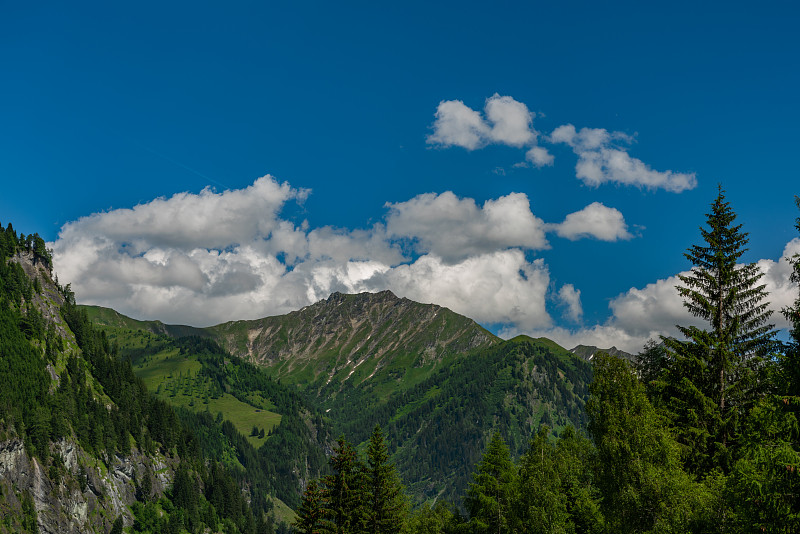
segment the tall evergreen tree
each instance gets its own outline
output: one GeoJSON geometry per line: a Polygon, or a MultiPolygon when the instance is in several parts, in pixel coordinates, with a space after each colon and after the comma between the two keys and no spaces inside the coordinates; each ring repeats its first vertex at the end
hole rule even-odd
{"type": "Polygon", "coordinates": [[[737,264],[747,249],[748,234],[734,223],[736,217],[721,188],[707,215],[707,228],[700,228],[704,244],[691,246],[685,254],[693,266],[689,274],[679,276],[682,284],[677,288],[691,314],[706,323],[706,329],[695,326],[677,326],[686,340],[663,338],[670,352],[661,399],[673,418],[681,442],[689,448],[688,467],[695,473],[706,474],[716,466],[728,471],[733,457],[732,449],[740,415],[752,405],[765,382],[757,377],[764,369],[768,355],[776,349],[775,331],[768,321],[771,313],[767,308],[765,285],[758,283],[763,275],[756,264],[737,264]]]}
{"type": "Polygon", "coordinates": [[[469,486],[465,500],[465,506],[470,516],[470,525],[473,532],[489,534],[508,532],[514,498],[514,491],[516,475],[516,469],[511,459],[510,452],[499,431],[495,431],[485,453],[473,474],[473,481],[469,486]]]}
{"type": "Polygon", "coordinates": [[[368,532],[376,534],[395,534],[400,532],[403,525],[406,509],[406,502],[401,484],[394,465],[389,462],[387,449],[380,426],[376,425],[370,439],[367,451],[367,474],[369,487],[368,492],[369,505],[367,523],[368,532]]]}
{"type": "MultiPolygon", "coordinates": [[[[793,305],[783,310],[783,315],[791,322],[790,338],[778,360],[776,373],[774,377],[774,394],[764,398],[748,415],[744,430],[741,458],[735,464],[730,485],[734,506],[738,513],[739,529],[748,532],[774,532],[787,533],[800,532],[800,290],[793,305]]],[[[800,289],[800,253],[789,259],[793,266],[791,281],[800,289]]],[[[800,233],[800,216],[796,221],[796,228],[800,233]]],[[[794,199],[800,209],[800,196],[794,199]]]]}
{"type": "Polygon", "coordinates": [[[326,488],[325,495],[329,508],[329,519],[332,523],[330,531],[340,534],[350,534],[364,532],[367,512],[365,499],[364,476],[365,467],[359,459],[353,447],[344,437],[340,437],[329,462],[333,473],[323,478],[323,482],[326,488]]]}
{"type": "Polygon", "coordinates": [[[324,492],[316,480],[311,480],[308,485],[303,495],[300,508],[297,511],[297,518],[294,525],[298,532],[305,534],[321,534],[331,531],[331,526],[327,518],[327,501],[325,497],[324,492]]]}

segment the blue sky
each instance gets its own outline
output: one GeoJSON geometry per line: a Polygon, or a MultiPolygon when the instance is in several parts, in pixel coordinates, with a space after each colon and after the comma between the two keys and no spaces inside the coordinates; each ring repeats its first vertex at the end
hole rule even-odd
{"type": "Polygon", "coordinates": [[[0,222],[43,235],[55,247],[58,274],[76,288],[79,300],[112,306],[136,317],[200,324],[290,311],[335,290],[392,290],[399,295],[452,307],[503,334],[547,335],[566,345],[582,342],[637,349],[646,338],[689,322],[673,292],[674,275],[690,267],[682,253],[700,238],[698,229],[720,182],[751,239],[747,261],[762,261],[778,308],[792,296],[783,255],[797,250],[793,196],[800,193],[797,159],[800,86],[798,8],[790,3],[643,2],[475,3],[237,3],[232,6],[200,2],[59,5],[45,2],[7,4],[0,19],[0,171],[4,192],[0,200],[0,222]],[[543,159],[525,158],[535,146],[543,159]]]}

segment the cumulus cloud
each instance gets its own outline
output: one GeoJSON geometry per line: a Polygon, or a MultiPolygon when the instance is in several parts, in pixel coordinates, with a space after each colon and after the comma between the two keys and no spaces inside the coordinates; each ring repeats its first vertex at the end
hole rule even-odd
{"type": "MultiPolygon", "coordinates": [[[[483,114],[467,106],[460,100],[441,101],[437,108],[431,134],[427,138],[428,144],[444,147],[459,146],[471,151],[493,144],[502,144],[518,148],[529,147],[525,154],[525,161],[517,163],[515,167],[533,166],[537,168],[554,165],[554,157],[545,147],[537,145],[540,135],[532,126],[533,115],[525,104],[510,97],[496,94],[486,100],[483,114]]],[[[695,173],[682,173],[669,170],[658,171],[628,153],[627,148],[635,139],[621,132],[611,132],[602,128],[582,128],[578,131],[573,124],[565,124],[556,128],[550,135],[541,139],[545,142],[569,145],[578,158],[575,168],[577,177],[587,185],[595,187],[608,182],[650,189],[662,189],[677,193],[696,187],[697,181],[695,173]]]]}
{"type": "Polygon", "coordinates": [[[614,208],[610,208],[597,201],[576,212],[568,214],[562,223],[549,225],[549,229],[556,232],[560,236],[574,241],[586,237],[592,237],[604,241],[630,240],[633,236],[628,232],[627,225],[621,212],[614,208]]]}
{"type": "Polygon", "coordinates": [[[387,287],[413,300],[440,304],[460,313],[465,313],[458,310],[470,310],[469,317],[483,324],[512,323],[524,328],[546,328],[553,322],[546,309],[545,301],[550,278],[548,270],[542,259],[527,262],[524,253],[518,248],[473,256],[455,264],[449,264],[432,255],[423,256],[412,264],[399,266],[374,279],[372,289],[387,287]]]}
{"type": "Polygon", "coordinates": [[[526,105],[508,96],[494,95],[487,99],[484,109],[485,119],[479,112],[472,109],[459,100],[443,101],[438,105],[432,127],[433,131],[427,138],[427,143],[444,147],[459,146],[471,151],[489,144],[503,144],[517,147],[521,147],[535,142],[537,133],[532,127],[533,116],[526,105]]]}
{"type": "Polygon", "coordinates": [[[531,128],[532,116],[526,105],[508,96],[500,96],[496,94],[487,100],[485,107],[485,113],[488,121],[492,126],[489,134],[490,142],[519,147],[524,146],[534,141],[536,134],[531,128]]]}
{"type": "Polygon", "coordinates": [[[574,322],[580,322],[583,315],[583,311],[580,296],[581,292],[575,288],[573,284],[564,284],[560,289],[557,296],[562,305],[566,306],[567,310],[567,316],[574,322]]]}
{"type": "Polygon", "coordinates": [[[219,192],[206,189],[198,193],[181,193],[124,209],[95,214],[64,225],[53,247],[56,267],[62,283],[71,283],[81,302],[108,306],[138,318],[154,318],[173,323],[200,325],[286,313],[327,297],[332,291],[354,292],[390,289],[400,296],[446,305],[455,311],[487,323],[520,323],[531,329],[552,324],[544,304],[550,277],[544,262],[526,260],[525,251],[547,247],[544,222],[532,214],[527,196],[515,193],[477,205],[473,199],[456,197],[453,193],[421,195],[406,202],[387,204],[386,220],[363,230],[329,227],[309,228],[306,222],[297,224],[281,215],[287,202],[303,202],[309,192],[265,176],[243,189],[219,192]]]}
{"type": "Polygon", "coordinates": [[[547,148],[536,146],[529,149],[526,153],[526,160],[538,168],[545,166],[552,166],[554,162],[554,156],[548,152],[547,148]]]}
{"type": "Polygon", "coordinates": [[[416,252],[422,254],[430,253],[449,263],[458,262],[468,257],[507,248],[516,247],[531,249],[543,249],[549,246],[545,236],[545,223],[531,212],[529,201],[525,194],[513,193],[494,200],[487,200],[481,208],[471,198],[460,198],[451,192],[422,194],[406,202],[385,204],[389,211],[386,221],[386,230],[389,237],[406,239],[416,252]]]}
{"type": "MultiPolygon", "coordinates": [[[[265,176],[243,189],[219,192],[181,193],[135,206],[92,215],[64,225],[53,247],[56,270],[62,283],[70,283],[81,302],[109,306],[133,317],[200,326],[286,313],[327,297],[333,290],[350,293],[388,289],[411,299],[443,305],[487,325],[506,325],[503,332],[547,336],[568,347],[583,343],[637,352],[648,338],[677,334],[676,324],[694,324],[676,290],[677,275],[626,291],[610,301],[610,319],[603,324],[572,330],[556,327],[546,305],[560,304],[574,323],[582,320],[581,291],[572,284],[563,284],[557,291],[552,287],[549,269],[542,259],[530,259],[531,252],[549,247],[545,232],[552,231],[574,238],[585,236],[609,240],[627,238],[626,226],[620,212],[596,203],[566,217],[563,223],[547,224],[534,215],[525,194],[510,194],[478,204],[472,199],[458,197],[451,192],[420,195],[404,202],[386,204],[386,218],[368,228],[348,229],[325,226],[311,229],[306,221],[296,223],[282,215],[287,202],[303,202],[309,192],[265,176]]],[[[790,281],[791,267],[785,258],[800,252],[800,238],[788,243],[780,259],[759,261],[775,312],[793,303],[797,289],[790,281]]],[[[789,325],[779,312],[772,319],[779,328],[789,325]]]]}
{"type": "Polygon", "coordinates": [[[571,123],[556,128],[548,138],[554,143],[563,143],[569,145],[578,157],[576,168],[576,176],[588,185],[596,187],[607,182],[611,182],[653,189],[661,188],[676,193],[696,187],[697,181],[694,173],[678,173],[671,171],[655,171],[639,159],[633,158],[620,145],[630,143],[632,138],[620,132],[609,132],[604,129],[583,128],[578,131],[571,123]]]}
{"type": "Polygon", "coordinates": [[[466,106],[461,100],[443,101],[438,105],[433,126],[433,133],[426,138],[428,143],[447,147],[452,146],[459,146],[471,150],[484,146],[488,141],[491,130],[479,113],[466,106]]]}
{"type": "MultiPolygon", "coordinates": [[[[557,327],[546,329],[526,330],[512,327],[501,333],[504,337],[524,333],[537,337],[545,336],[568,348],[581,344],[609,348],[613,346],[632,353],[638,353],[649,339],[658,339],[662,336],[682,337],[676,325],[707,327],[702,321],[691,315],[683,305],[683,301],[675,288],[681,283],[676,275],[648,284],[642,288],[632,288],[612,299],[609,305],[611,316],[604,324],[573,330],[557,327]]],[[[800,239],[795,238],[786,245],[779,260],[762,259],[757,262],[764,276],[760,279],[768,293],[769,308],[773,313],[769,321],[778,329],[785,329],[791,326],[780,310],[792,305],[797,295],[797,287],[790,279],[792,268],[788,258],[800,253],[800,239]]]]}

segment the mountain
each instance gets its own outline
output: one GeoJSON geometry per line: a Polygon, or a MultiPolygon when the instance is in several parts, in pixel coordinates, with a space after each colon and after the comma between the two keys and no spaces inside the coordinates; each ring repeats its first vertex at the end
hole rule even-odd
{"type": "Polygon", "coordinates": [[[229,467],[215,450],[232,451],[238,432],[225,432],[225,423],[208,414],[186,417],[149,393],[143,381],[135,376],[129,360],[120,357],[117,346],[91,324],[84,310],[78,308],[69,286],[63,288],[52,277],[52,259],[39,235],[18,235],[11,225],[0,231],[0,445],[0,532],[41,532],[46,533],[109,532],[136,525],[136,532],[192,531],[269,532],[268,516],[276,506],[267,493],[251,491],[257,481],[246,472],[229,467]]]}
{"type": "Polygon", "coordinates": [[[579,345],[569,350],[570,352],[582,358],[587,361],[591,361],[595,354],[600,352],[604,352],[610,355],[619,357],[629,361],[634,361],[635,357],[634,355],[616,348],[613,346],[608,349],[601,349],[595,346],[579,345]]]}
{"type": "MultiPolygon", "coordinates": [[[[440,306],[417,303],[386,292],[349,295],[334,293],[327,299],[285,315],[254,320],[229,322],[195,332],[196,339],[219,344],[231,354],[225,361],[246,361],[256,364],[278,383],[291,386],[308,401],[307,419],[332,436],[341,433],[356,444],[364,444],[377,423],[383,427],[392,450],[392,458],[416,502],[461,496],[492,432],[499,429],[515,455],[521,454],[542,423],[558,431],[568,425],[583,427],[585,405],[592,365],[548,339],[523,336],[504,342],[471,320],[440,306]]],[[[271,403],[258,404],[270,396],[254,390],[237,394],[238,406],[222,402],[230,390],[217,399],[202,377],[208,359],[195,357],[197,351],[180,349],[183,338],[170,338],[162,334],[178,335],[178,328],[153,321],[135,321],[106,308],[86,307],[90,316],[133,362],[134,370],[166,401],[202,412],[210,403],[212,413],[218,409],[243,432],[248,429],[248,413],[260,406],[262,418],[274,409],[271,403]]],[[[265,438],[247,437],[263,458],[276,441],[266,433],[265,438]]],[[[313,457],[312,449],[294,450],[302,458],[313,457]]],[[[278,496],[291,503],[297,501],[284,492],[278,496]]],[[[315,440],[323,448],[324,440],[315,440]]]]}
{"type": "Polygon", "coordinates": [[[240,356],[269,369],[271,374],[286,383],[293,383],[317,394],[325,393],[322,404],[332,400],[345,384],[356,386],[367,381],[384,386],[378,388],[382,398],[396,388],[407,388],[427,377],[441,362],[475,349],[487,348],[500,342],[498,338],[470,319],[433,304],[422,304],[398,297],[389,291],[351,295],[334,293],[328,298],[289,314],[249,321],[228,322],[208,329],[209,333],[234,355],[240,356]]]}

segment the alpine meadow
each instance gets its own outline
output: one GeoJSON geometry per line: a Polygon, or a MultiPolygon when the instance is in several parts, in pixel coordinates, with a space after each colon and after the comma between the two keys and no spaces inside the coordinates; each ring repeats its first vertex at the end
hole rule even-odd
{"type": "Polygon", "coordinates": [[[52,2],[9,2],[0,14],[0,534],[800,534],[800,180],[797,163],[800,80],[800,4],[776,0],[757,3],[687,2],[378,2],[52,2]]]}

